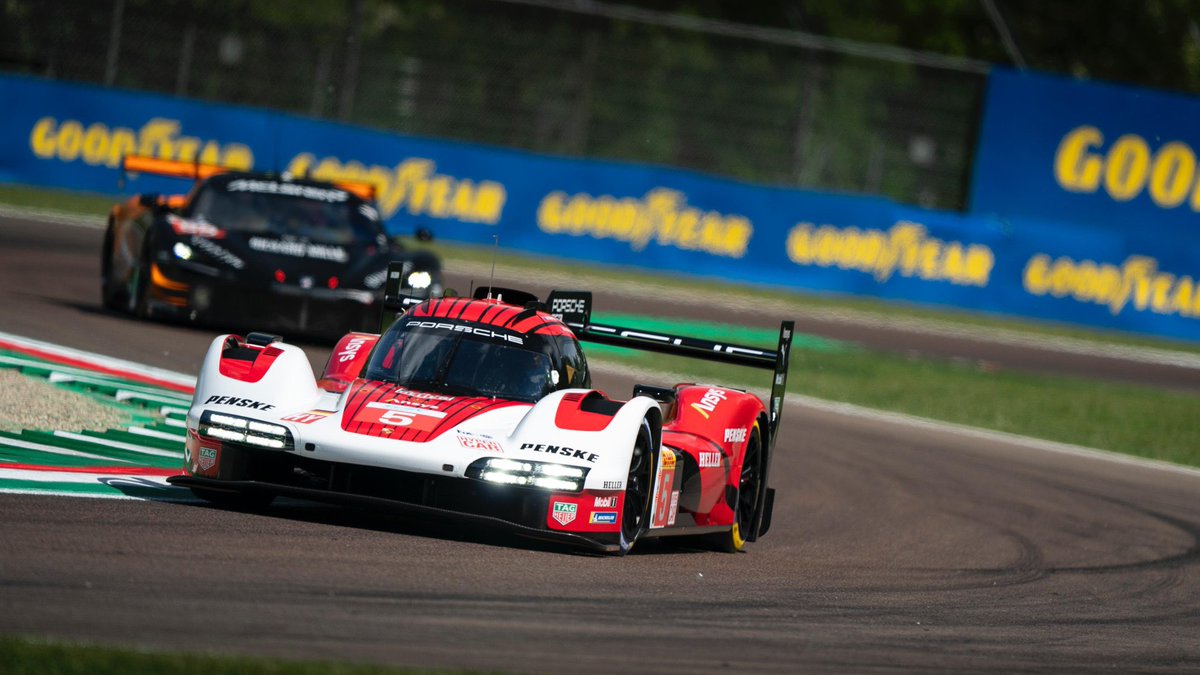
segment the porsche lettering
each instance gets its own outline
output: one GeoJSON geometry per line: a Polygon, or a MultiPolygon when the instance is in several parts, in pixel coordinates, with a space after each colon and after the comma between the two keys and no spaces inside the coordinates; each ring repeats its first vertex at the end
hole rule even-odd
{"type": "Polygon", "coordinates": [[[420,328],[451,331],[467,333],[483,337],[505,341],[520,345],[525,343],[522,337],[473,326],[431,321],[409,321],[406,326],[412,328],[420,328]]]}
{"type": "Polygon", "coordinates": [[[597,454],[564,446],[542,444],[524,443],[520,446],[522,450],[531,450],[535,452],[541,452],[549,454],[553,454],[594,463],[598,458],[597,454]]]}

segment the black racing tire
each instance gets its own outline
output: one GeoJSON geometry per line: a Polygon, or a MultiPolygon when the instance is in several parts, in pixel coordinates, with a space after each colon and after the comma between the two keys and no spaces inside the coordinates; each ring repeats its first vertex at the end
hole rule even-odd
{"type": "Polygon", "coordinates": [[[710,547],[723,552],[734,553],[744,550],[748,536],[755,519],[759,496],[762,487],[763,461],[764,457],[760,425],[756,420],[747,440],[737,492],[733,499],[734,511],[734,523],[730,530],[706,535],[706,542],[710,547]]]}
{"type": "Polygon", "coordinates": [[[197,497],[215,506],[230,510],[255,512],[267,509],[276,497],[272,493],[226,491],[194,487],[190,487],[191,492],[197,497]]]}
{"type": "Polygon", "coordinates": [[[101,276],[100,281],[101,299],[103,307],[110,310],[121,310],[121,298],[116,282],[112,279],[113,256],[115,244],[113,226],[111,221],[106,230],[101,255],[101,276]]]}
{"type": "Polygon", "coordinates": [[[657,455],[653,442],[653,436],[649,420],[643,419],[633,448],[626,480],[620,535],[620,548],[619,553],[623,555],[628,553],[649,525],[655,466],[657,455]]]}
{"type": "Polygon", "coordinates": [[[148,292],[150,272],[152,261],[151,253],[152,249],[151,241],[147,238],[137,266],[130,275],[127,310],[132,314],[140,318],[149,318],[151,314],[149,305],[148,292]]]}

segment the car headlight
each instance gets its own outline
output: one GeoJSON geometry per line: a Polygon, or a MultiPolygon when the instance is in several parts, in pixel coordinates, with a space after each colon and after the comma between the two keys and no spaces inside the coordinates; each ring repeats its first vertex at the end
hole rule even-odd
{"type": "Polygon", "coordinates": [[[221,440],[275,449],[290,450],[294,448],[294,439],[286,426],[210,411],[206,411],[202,414],[198,432],[200,435],[221,440]]]}
{"type": "Polygon", "coordinates": [[[416,289],[424,289],[429,287],[432,282],[432,275],[426,271],[414,271],[407,276],[407,285],[416,289]]]}
{"type": "Polygon", "coordinates": [[[467,477],[498,484],[540,488],[548,490],[567,492],[577,492],[582,491],[588,468],[553,463],[517,460],[502,458],[482,458],[469,465],[466,472],[467,477]]]}
{"type": "Polygon", "coordinates": [[[185,243],[181,242],[176,242],[173,247],[173,252],[176,257],[183,260],[189,260],[193,255],[193,251],[191,247],[185,243]]]}

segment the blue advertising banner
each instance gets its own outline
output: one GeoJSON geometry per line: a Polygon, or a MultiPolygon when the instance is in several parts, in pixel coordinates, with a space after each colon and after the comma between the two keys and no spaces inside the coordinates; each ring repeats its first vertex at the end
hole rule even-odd
{"type": "Polygon", "coordinates": [[[1152,227],[1160,236],[1195,235],[1200,231],[1200,184],[1196,154],[1200,146],[1200,98],[1116,85],[1083,82],[1061,77],[996,69],[990,74],[970,197],[970,211],[1057,221],[1065,220],[1129,232],[1152,227]]]}
{"type": "MultiPolygon", "coordinates": [[[[1200,245],[1181,246],[1150,226],[1130,231],[1040,213],[1034,188],[1006,200],[976,181],[974,213],[961,214],[901,206],[887,199],[760,186],[662,167],[565,158],[383,132],[266,111],[28,78],[0,76],[0,181],[107,193],[182,192],[187,182],[143,176],[118,188],[120,157],[129,153],[339,179],[370,180],[378,187],[380,211],[396,234],[426,226],[441,239],[490,245],[495,234],[506,249],[803,290],[871,296],[1200,340],[1200,245]]],[[[1006,161],[1035,161],[1013,144],[1006,161]]],[[[1019,177],[991,174],[1010,193],[1019,177]]],[[[1103,194],[1068,194],[1071,198],[1102,199],[1103,194]]],[[[1192,213],[1185,203],[1175,211],[1192,213]]]]}

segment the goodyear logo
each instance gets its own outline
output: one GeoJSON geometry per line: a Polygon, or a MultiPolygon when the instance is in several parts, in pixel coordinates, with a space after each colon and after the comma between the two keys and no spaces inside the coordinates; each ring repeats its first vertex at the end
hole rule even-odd
{"type": "Polygon", "coordinates": [[[36,157],[46,160],[55,159],[68,163],[80,161],[91,166],[120,167],[124,155],[135,154],[167,159],[218,165],[233,169],[244,170],[253,167],[254,159],[251,150],[245,145],[183,135],[179,119],[155,118],[138,128],[112,127],[97,122],[87,125],[77,120],[59,120],[53,117],[43,117],[36,122],[30,132],[30,148],[36,157]]]}
{"type": "Polygon", "coordinates": [[[1119,314],[1130,305],[1137,311],[1148,311],[1158,314],[1200,318],[1200,283],[1189,276],[1179,276],[1159,270],[1157,259],[1145,256],[1130,256],[1119,265],[1083,260],[1077,261],[1067,257],[1052,258],[1046,254],[1036,254],[1028,260],[1023,273],[1023,287],[1031,295],[1072,299],[1076,301],[1106,306],[1113,315],[1119,314]]]}
{"type": "Polygon", "coordinates": [[[377,165],[367,166],[355,161],[344,162],[335,157],[318,158],[308,153],[302,153],[295,156],[288,165],[288,171],[297,175],[310,175],[318,180],[367,182],[376,185],[378,205],[384,217],[388,218],[402,210],[412,215],[493,225],[500,221],[507,198],[506,188],[498,182],[486,180],[476,182],[471,180],[438,173],[435,161],[424,158],[408,158],[391,167],[377,165]]]}
{"type": "Polygon", "coordinates": [[[1054,173],[1057,183],[1066,191],[1080,193],[1094,193],[1102,191],[1115,201],[1129,201],[1146,192],[1156,206],[1165,209],[1177,208],[1186,202],[1191,210],[1200,212],[1200,190],[1197,183],[1197,159],[1194,149],[1183,141],[1171,140],[1153,148],[1145,138],[1135,134],[1125,134],[1108,143],[1101,131],[1095,127],[1085,125],[1073,129],[1062,138],[1055,154],[1054,173]]]}
{"type": "Polygon", "coordinates": [[[944,281],[958,285],[987,287],[994,262],[994,254],[990,248],[981,244],[965,244],[955,241],[944,241],[929,236],[925,227],[918,223],[900,221],[887,231],[850,227],[840,228],[829,225],[818,226],[805,222],[799,223],[790,230],[787,241],[787,255],[793,263],[803,266],[831,267],[870,274],[879,282],[885,282],[895,274],[932,281],[944,281]]]}
{"type": "Polygon", "coordinates": [[[728,215],[689,206],[684,193],[664,188],[655,188],[640,199],[603,195],[596,197],[582,193],[571,195],[558,191],[546,195],[540,203],[537,214],[538,228],[547,233],[590,237],[596,239],[613,239],[628,243],[633,250],[640,251],[652,242],[658,245],[740,259],[745,255],[753,230],[752,222],[743,215],[728,215]]]}

